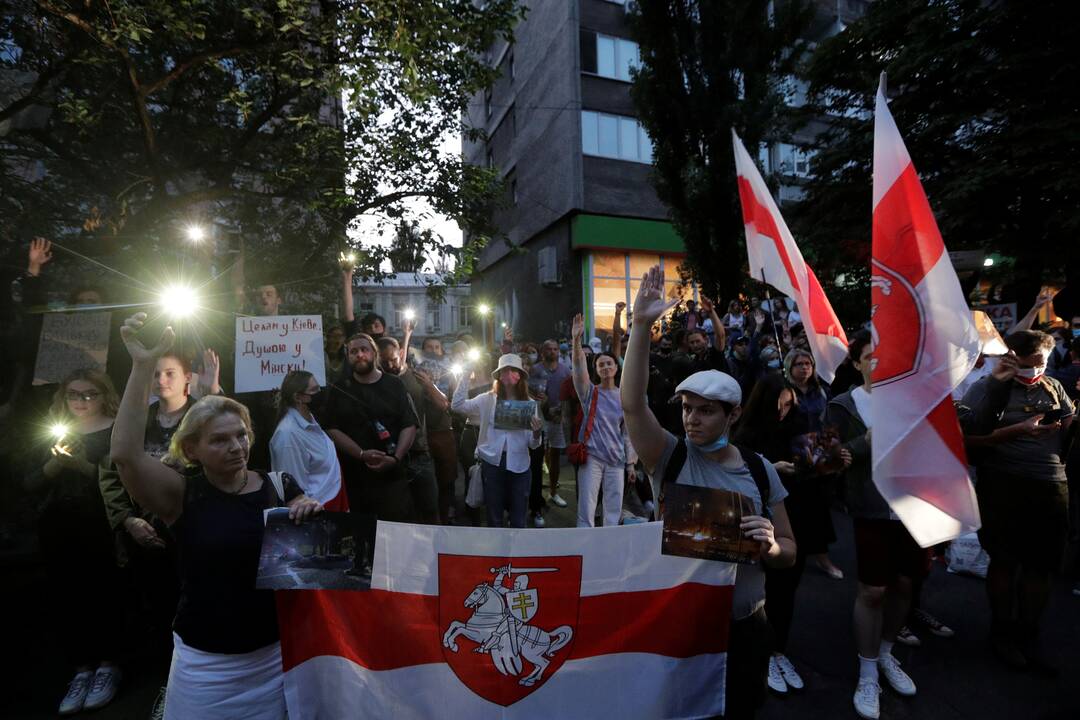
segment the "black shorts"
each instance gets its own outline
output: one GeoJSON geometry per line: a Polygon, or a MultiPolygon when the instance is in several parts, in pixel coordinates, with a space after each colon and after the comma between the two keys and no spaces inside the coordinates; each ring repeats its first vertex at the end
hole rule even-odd
{"type": "Polygon", "coordinates": [[[882,587],[891,585],[898,577],[917,578],[925,577],[929,569],[930,551],[919,547],[900,521],[887,519],[865,519],[855,518],[853,522],[857,561],[857,580],[867,586],[882,587]]]}
{"type": "Polygon", "coordinates": [[[1036,480],[980,468],[976,484],[976,491],[982,524],[977,537],[992,560],[1055,573],[1061,568],[1068,535],[1068,483],[1036,480]]]}

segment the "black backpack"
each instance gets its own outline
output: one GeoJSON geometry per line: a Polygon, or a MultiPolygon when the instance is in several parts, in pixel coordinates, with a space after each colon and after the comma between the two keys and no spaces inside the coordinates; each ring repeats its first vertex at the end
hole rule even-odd
{"type": "MultiPolygon", "coordinates": [[[[762,516],[771,520],[771,514],[769,510],[770,488],[769,480],[762,456],[747,448],[736,445],[735,447],[748,467],[759,493],[762,505],[762,516]]],[[[679,438],[662,476],[659,501],[663,503],[663,490],[666,485],[675,483],[687,459],[687,446],[684,438],[679,438]]]]}

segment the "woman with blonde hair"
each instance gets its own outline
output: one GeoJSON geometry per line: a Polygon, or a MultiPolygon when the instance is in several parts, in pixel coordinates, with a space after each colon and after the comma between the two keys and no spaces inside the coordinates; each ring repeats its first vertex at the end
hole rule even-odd
{"type": "Polygon", "coordinates": [[[132,369],[112,432],[112,457],[125,487],[135,501],[168,524],[178,546],[181,594],[174,625],[174,648],[165,707],[165,718],[282,718],[286,717],[279,636],[273,592],[254,589],[266,509],[287,506],[290,518],[300,523],[323,507],[303,494],[289,475],[277,477],[246,467],[253,436],[249,411],[236,401],[220,396],[205,397],[190,408],[171,440],[167,462],[159,462],[145,452],[143,444],[149,387],[156,361],[166,352],[175,337],[168,327],[155,347],[147,349],[137,335],[147,316],[140,312],[126,321],[120,333],[133,360],[132,369]]]}
{"type": "Polygon", "coordinates": [[[474,398],[468,398],[468,390],[472,374],[458,383],[453,395],[451,410],[464,415],[479,425],[479,436],[475,452],[480,462],[485,504],[490,527],[505,527],[504,513],[509,513],[510,527],[524,528],[531,477],[530,451],[540,447],[542,422],[535,406],[529,429],[505,429],[495,426],[495,415],[498,402],[508,400],[529,401],[528,375],[518,354],[505,354],[499,358],[498,367],[492,373],[493,382],[491,390],[474,398]]]}
{"type": "Polygon", "coordinates": [[[49,416],[54,443],[48,460],[35,472],[28,473],[27,484],[47,487],[38,523],[39,542],[55,598],[68,597],[73,587],[80,593],[79,603],[66,603],[54,615],[67,658],[77,669],[59,708],[61,716],[102,707],[116,696],[121,673],[113,662],[123,624],[119,611],[119,579],[114,557],[114,543],[98,484],[98,465],[108,454],[111,431],[119,402],[114,388],[106,374],[94,369],[80,369],[67,376],[56,391],[49,416]]]}

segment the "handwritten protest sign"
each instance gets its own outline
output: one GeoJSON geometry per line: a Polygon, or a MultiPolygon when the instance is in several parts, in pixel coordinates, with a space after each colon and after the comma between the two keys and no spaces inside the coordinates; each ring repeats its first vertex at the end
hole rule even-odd
{"type": "Polygon", "coordinates": [[[71,372],[78,369],[89,368],[105,371],[109,339],[111,312],[79,312],[75,313],[51,313],[44,315],[33,381],[34,385],[59,383],[71,372]]]}
{"type": "Polygon", "coordinates": [[[235,388],[237,393],[262,391],[280,388],[285,375],[294,370],[304,370],[312,373],[320,385],[326,384],[324,345],[321,316],[317,315],[291,316],[240,317],[236,319],[235,388]]]}

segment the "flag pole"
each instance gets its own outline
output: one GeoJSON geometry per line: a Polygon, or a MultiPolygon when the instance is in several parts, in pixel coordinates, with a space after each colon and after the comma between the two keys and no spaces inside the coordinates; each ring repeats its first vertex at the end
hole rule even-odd
{"type": "Polygon", "coordinates": [[[776,324],[773,318],[774,309],[773,308],[768,284],[765,279],[765,270],[763,266],[761,269],[761,279],[765,287],[766,299],[769,305],[769,319],[772,326],[775,340],[776,340],[778,353],[782,353],[782,348],[776,324]]]}

